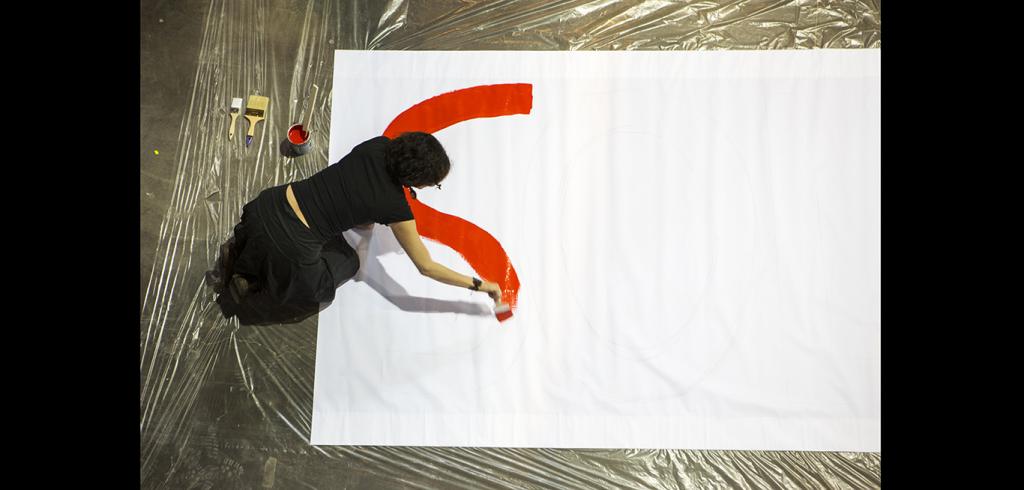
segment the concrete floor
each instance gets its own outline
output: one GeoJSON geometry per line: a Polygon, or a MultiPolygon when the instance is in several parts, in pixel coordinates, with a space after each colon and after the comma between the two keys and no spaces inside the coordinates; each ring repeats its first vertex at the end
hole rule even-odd
{"type": "Polygon", "coordinates": [[[141,209],[140,244],[140,291],[144,292],[149,282],[149,274],[153,264],[159,228],[167,212],[173,188],[178,154],[179,129],[186,109],[190,103],[198,61],[199,41],[202,34],[203,20],[209,7],[209,1],[193,0],[174,1],[141,1],[141,17],[140,72],[141,76],[140,127],[140,205],[141,209]]]}

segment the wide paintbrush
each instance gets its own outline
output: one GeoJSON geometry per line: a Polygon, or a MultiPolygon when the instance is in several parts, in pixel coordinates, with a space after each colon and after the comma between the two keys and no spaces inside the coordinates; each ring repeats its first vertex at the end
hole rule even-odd
{"type": "Polygon", "coordinates": [[[256,124],[260,121],[264,119],[267,107],[269,103],[269,98],[264,96],[251,95],[248,100],[245,114],[245,118],[249,121],[249,127],[246,139],[246,146],[250,145],[253,138],[256,124]]]}

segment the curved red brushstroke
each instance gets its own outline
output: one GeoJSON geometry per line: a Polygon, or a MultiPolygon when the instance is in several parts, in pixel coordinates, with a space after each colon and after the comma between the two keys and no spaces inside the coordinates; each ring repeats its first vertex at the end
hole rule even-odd
{"type": "Polygon", "coordinates": [[[532,108],[532,84],[502,84],[471,87],[450,92],[428,99],[413,106],[399,114],[389,125],[382,135],[393,138],[404,132],[418,131],[432,133],[441,130],[457,123],[472,119],[520,114],[529,114],[532,108]]]}
{"type": "MultiPolygon", "coordinates": [[[[411,197],[410,192],[406,189],[406,196],[415,217],[418,230],[421,236],[437,241],[459,252],[481,278],[498,283],[502,290],[502,299],[514,310],[516,306],[519,287],[519,280],[508,256],[497,240],[487,232],[474,224],[459,217],[438,211],[411,197]]],[[[500,315],[498,320],[503,320],[512,315],[510,311],[503,319],[500,315]]]]}
{"type": "MultiPolygon", "coordinates": [[[[405,110],[390,123],[383,135],[393,139],[404,132],[417,131],[432,133],[466,120],[518,114],[529,114],[532,109],[532,84],[501,84],[471,87],[447,93],[428,99],[405,110]]],[[[479,276],[488,281],[496,282],[502,288],[502,300],[512,308],[509,312],[496,315],[501,322],[511,316],[516,307],[519,288],[519,280],[508,256],[498,241],[490,234],[467,220],[435,210],[412,197],[406,188],[406,198],[414,214],[420,235],[443,244],[460,253],[479,276]]]]}

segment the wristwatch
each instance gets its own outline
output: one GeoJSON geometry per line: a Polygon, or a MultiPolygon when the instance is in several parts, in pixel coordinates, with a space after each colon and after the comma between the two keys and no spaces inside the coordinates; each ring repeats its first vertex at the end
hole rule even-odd
{"type": "Polygon", "coordinates": [[[470,289],[475,291],[479,291],[479,287],[482,285],[482,281],[479,279],[474,277],[473,279],[472,277],[473,285],[470,289]]]}

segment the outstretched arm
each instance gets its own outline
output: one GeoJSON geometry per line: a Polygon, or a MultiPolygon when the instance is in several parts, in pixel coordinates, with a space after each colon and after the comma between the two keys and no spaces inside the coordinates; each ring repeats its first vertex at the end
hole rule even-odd
{"type": "MultiPolygon", "coordinates": [[[[413,262],[421,274],[443,283],[459,287],[472,288],[474,284],[473,278],[454,271],[438,263],[433,261],[417,230],[415,220],[409,220],[390,224],[391,229],[399,243],[413,262]]],[[[501,304],[501,293],[500,288],[496,283],[483,281],[478,290],[486,292],[495,302],[497,306],[501,304]]]]}

